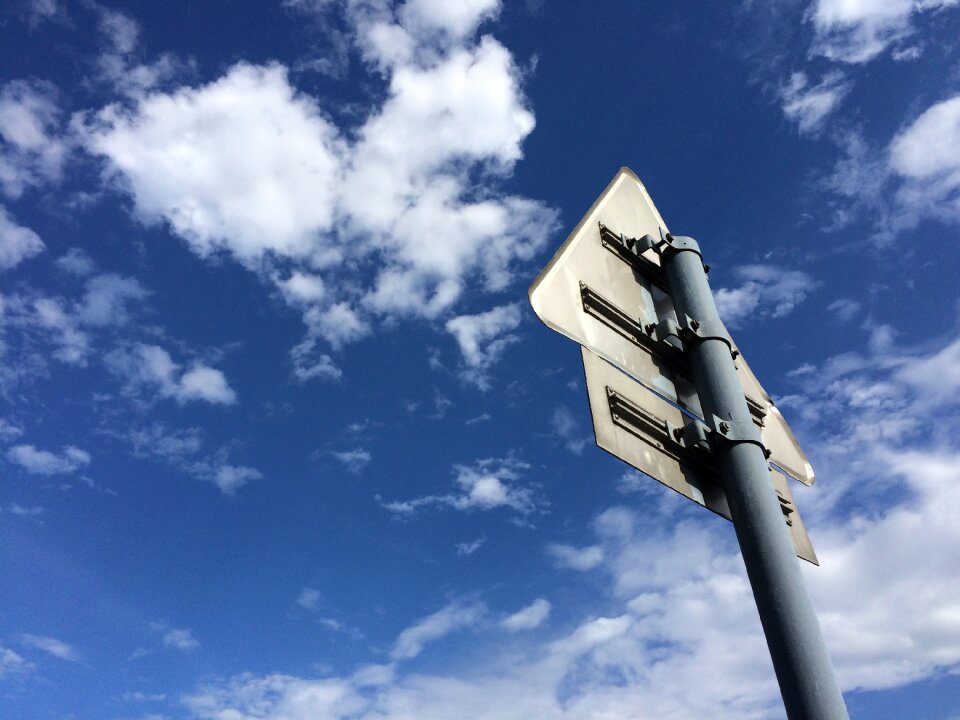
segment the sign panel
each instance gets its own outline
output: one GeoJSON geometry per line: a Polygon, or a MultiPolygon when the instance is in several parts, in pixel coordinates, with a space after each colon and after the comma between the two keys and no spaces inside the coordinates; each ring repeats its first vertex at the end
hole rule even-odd
{"type": "MultiPolygon", "coordinates": [[[[644,385],[699,416],[703,415],[679,339],[662,331],[678,321],[656,253],[649,251],[639,255],[632,252],[626,239],[658,234],[668,229],[641,182],[628,168],[621,169],[531,286],[528,294],[535,312],[547,326],[597,353],[644,385]]],[[[760,427],[762,441],[771,453],[771,461],[792,477],[807,485],[814,483],[814,472],[788,425],[741,356],[735,363],[755,423],[760,427]]]]}
{"type": "MultiPolygon", "coordinates": [[[[707,445],[687,438],[682,443],[673,430],[682,428],[691,421],[677,406],[660,397],[586,348],[582,348],[582,352],[588,397],[598,446],[665,485],[729,520],[730,509],[707,445]]],[[[788,481],[784,475],[772,469],[770,473],[798,556],[814,564],[819,564],[806,530],[795,505],[788,481]]]]}

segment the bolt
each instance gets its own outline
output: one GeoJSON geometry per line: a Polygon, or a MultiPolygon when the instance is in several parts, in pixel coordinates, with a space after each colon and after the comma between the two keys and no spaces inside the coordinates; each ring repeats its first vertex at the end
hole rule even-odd
{"type": "Polygon", "coordinates": [[[690,324],[691,328],[695,331],[699,330],[700,326],[700,321],[693,319],[690,324]]]}
{"type": "Polygon", "coordinates": [[[657,327],[656,323],[649,323],[644,326],[644,331],[649,335],[653,335],[657,327]]]}
{"type": "Polygon", "coordinates": [[[730,427],[729,423],[725,421],[721,421],[718,426],[721,433],[725,434],[729,432],[730,427]]]}

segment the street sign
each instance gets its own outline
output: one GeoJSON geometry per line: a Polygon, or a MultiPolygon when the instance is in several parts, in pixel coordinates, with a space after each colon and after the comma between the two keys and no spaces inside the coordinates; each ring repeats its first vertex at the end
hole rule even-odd
{"type": "MultiPolygon", "coordinates": [[[[582,348],[586,384],[597,444],[616,457],[701,505],[730,520],[730,509],[704,435],[698,438],[692,430],[681,432],[693,420],[675,405],[658,396],[586,348],[582,348]]],[[[770,473],[797,555],[814,564],[819,564],[785,476],[771,468],[770,473]]]]}
{"type": "MultiPolygon", "coordinates": [[[[528,294],[535,312],[547,326],[585,346],[654,391],[702,418],[703,414],[678,330],[686,318],[677,318],[658,255],[654,251],[634,252],[630,239],[650,235],[657,237],[668,229],[640,180],[628,168],[621,169],[531,286],[528,294]]],[[[782,416],[731,341],[737,360],[737,371],[753,420],[760,429],[763,444],[771,453],[771,462],[795,479],[809,486],[814,482],[814,471],[782,416]]]]}

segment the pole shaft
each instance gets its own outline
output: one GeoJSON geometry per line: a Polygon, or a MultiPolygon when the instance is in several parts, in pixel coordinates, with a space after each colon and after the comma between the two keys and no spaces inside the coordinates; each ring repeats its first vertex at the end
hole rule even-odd
{"type": "Polygon", "coordinates": [[[686,342],[699,398],[709,425],[712,415],[742,430],[739,435],[754,433],[752,441],[716,442],[714,449],[745,566],[751,585],[789,720],[848,720],[848,715],[799,566],[760,440],[760,436],[753,423],[727,342],[710,330],[722,328],[697,245],[691,238],[668,238],[670,242],[661,255],[678,318],[688,317],[699,322],[702,337],[686,342]]]}

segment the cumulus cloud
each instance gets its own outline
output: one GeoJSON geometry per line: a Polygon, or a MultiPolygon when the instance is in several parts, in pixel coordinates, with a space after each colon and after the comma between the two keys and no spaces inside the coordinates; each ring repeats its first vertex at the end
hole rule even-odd
{"type": "Polygon", "coordinates": [[[579,456],[592,439],[590,435],[584,433],[580,424],[574,416],[572,411],[567,406],[559,406],[554,409],[551,419],[551,428],[556,437],[561,440],[568,451],[579,456]]]}
{"type": "Polygon", "coordinates": [[[397,638],[389,657],[394,660],[404,660],[418,656],[427,644],[453,633],[475,625],[483,616],[487,609],[480,603],[469,604],[453,603],[422,619],[415,624],[403,630],[397,638]]]}
{"type": "Polygon", "coordinates": [[[490,388],[489,370],[499,359],[507,347],[519,339],[511,331],[517,328],[524,317],[519,305],[515,303],[494,308],[486,312],[475,315],[458,316],[447,321],[446,328],[457,340],[462,356],[461,378],[484,390],[490,388]]]}
{"type": "Polygon", "coordinates": [[[885,146],[871,145],[856,131],[841,135],[842,155],[821,185],[835,197],[828,229],[844,228],[863,215],[868,215],[874,227],[874,241],[884,246],[892,242],[899,232],[914,228],[923,220],[928,218],[951,224],[960,223],[960,164],[956,159],[960,154],[960,96],[955,95],[932,105],[906,123],[885,146]]]}
{"type": "Polygon", "coordinates": [[[296,604],[305,609],[310,610],[314,610],[318,609],[322,594],[319,590],[312,588],[304,588],[297,597],[296,604]]]}
{"type": "Polygon", "coordinates": [[[554,560],[558,566],[581,571],[591,570],[599,566],[604,559],[604,550],[599,544],[580,548],[565,544],[551,543],[546,546],[547,552],[554,560]]]}
{"type": "MultiPolygon", "coordinates": [[[[87,149],[104,158],[107,176],[133,199],[135,212],[144,222],[164,222],[202,257],[221,252],[273,279],[285,299],[304,314],[308,335],[291,352],[296,378],[338,378],[342,372],[323,347],[336,349],[370,335],[374,316],[440,316],[451,311],[469,280],[495,293],[510,284],[517,264],[531,259],[557,226],[556,213],[536,201],[499,192],[497,186],[522,156],[521,145],[534,126],[511,54],[490,36],[475,39],[478,25],[497,14],[499,4],[491,0],[439,4],[417,0],[395,10],[377,3],[349,3],[345,14],[371,71],[387,80],[387,96],[348,137],[325,115],[322,102],[295,91],[281,65],[236,64],[217,80],[204,86],[140,92],[132,105],[114,105],[88,116],[81,129],[87,149]]],[[[484,359],[473,353],[465,372],[479,384],[504,344],[491,336],[484,359]]],[[[300,10],[329,13],[328,5],[293,3],[300,10]]],[[[488,321],[505,322],[512,309],[488,321]]]]}
{"type": "Polygon", "coordinates": [[[0,205],[0,270],[13,268],[21,262],[38,254],[46,248],[37,233],[26,227],[18,225],[4,206],[0,205]]]}
{"type": "Polygon", "coordinates": [[[540,626],[548,617],[551,610],[551,603],[543,598],[539,598],[530,605],[520,610],[501,621],[501,626],[505,629],[511,632],[533,629],[540,626]]]}
{"type": "Polygon", "coordinates": [[[873,59],[889,47],[909,37],[914,31],[912,20],[915,13],[936,11],[955,5],[957,0],[928,0],[924,2],[914,2],[910,0],[818,0],[811,8],[809,16],[816,32],[816,39],[811,53],[847,63],[863,63],[873,59]]]}
{"type": "Polygon", "coordinates": [[[819,83],[811,85],[807,75],[802,72],[796,72],[791,75],[790,80],[779,90],[783,112],[788,119],[796,123],[801,134],[812,134],[820,130],[826,119],[840,104],[851,88],[851,84],[838,70],[826,73],[819,83]]]}
{"type": "Polygon", "coordinates": [[[470,466],[458,465],[454,467],[456,491],[442,495],[429,495],[411,500],[385,503],[384,507],[397,514],[408,515],[421,508],[433,506],[445,506],[462,511],[489,510],[503,507],[520,514],[530,514],[537,506],[532,488],[519,483],[523,471],[529,468],[527,464],[511,458],[481,460],[470,466]]]}
{"type": "Polygon", "coordinates": [[[39,449],[29,444],[21,444],[8,449],[6,456],[8,460],[23,468],[27,473],[44,475],[69,474],[91,463],[91,455],[86,451],[73,446],[65,446],[60,454],[46,450],[39,449]]]}
{"type": "Polygon", "coordinates": [[[12,650],[6,647],[0,646],[0,680],[25,674],[34,668],[34,665],[12,650]]]}
{"type": "Polygon", "coordinates": [[[260,480],[263,476],[259,470],[246,466],[238,466],[225,463],[218,465],[214,470],[212,477],[214,484],[226,495],[232,495],[241,487],[253,480],[260,480]]]}
{"type": "Polygon", "coordinates": [[[297,258],[309,257],[314,233],[328,228],[332,219],[331,195],[339,173],[334,129],[311,100],[298,96],[287,80],[286,72],[278,65],[259,67],[240,63],[215,82],[200,88],[182,88],[171,94],[146,94],[133,111],[117,105],[100,112],[87,140],[90,150],[107,158],[112,176],[133,196],[139,216],[149,222],[165,221],[203,257],[224,249],[249,266],[256,267],[267,252],[297,258]]]}
{"type": "Polygon", "coordinates": [[[165,632],[162,638],[163,646],[182,651],[188,651],[198,649],[200,644],[194,637],[190,629],[174,628],[165,632]]]}
{"type": "Polygon", "coordinates": [[[210,454],[204,454],[202,434],[196,427],[179,430],[171,429],[160,423],[155,423],[150,426],[131,430],[119,437],[132,445],[134,456],[158,459],[194,477],[214,484],[226,495],[233,495],[241,487],[254,480],[263,479],[263,474],[255,468],[229,462],[230,447],[224,447],[210,454]]]}
{"type": "Polygon", "coordinates": [[[60,138],[59,122],[60,112],[56,102],[56,92],[51,84],[14,80],[0,87],[0,189],[8,198],[17,199],[28,187],[60,181],[69,146],[60,138]]]}
{"type": "Polygon", "coordinates": [[[23,434],[23,429],[18,425],[4,418],[0,417],[0,441],[5,442],[9,442],[18,438],[23,434]]]}
{"type": "MultiPolygon", "coordinates": [[[[148,293],[137,280],[111,273],[96,276],[87,281],[85,293],[76,310],[77,319],[83,324],[98,327],[111,325],[118,326],[126,324],[130,317],[127,304],[145,299],[148,293]]],[[[76,271],[82,261],[81,256],[73,256],[69,266],[76,271]]]]}
{"type": "Polygon", "coordinates": [[[470,541],[456,544],[455,549],[457,556],[461,557],[471,555],[481,548],[485,544],[487,540],[486,536],[481,536],[470,541]]]}
{"type": "Polygon", "coordinates": [[[910,224],[915,224],[917,218],[929,215],[952,222],[960,222],[960,94],[926,108],[913,122],[894,137],[889,147],[889,162],[891,171],[904,181],[896,194],[901,206],[908,214],[910,224]]]}
{"type": "Polygon", "coordinates": [[[324,378],[330,380],[338,380],[342,377],[343,372],[330,355],[322,352],[319,348],[318,339],[309,336],[291,349],[290,356],[293,365],[295,377],[302,382],[317,378],[324,378]]]}
{"type": "Polygon", "coordinates": [[[372,461],[372,455],[369,451],[362,448],[355,448],[351,450],[341,451],[334,451],[330,454],[343,465],[345,469],[354,474],[358,474],[372,461]]]}
{"type": "Polygon", "coordinates": [[[81,248],[74,247],[69,249],[64,255],[57,259],[56,264],[59,269],[69,274],[79,277],[83,277],[92,274],[96,266],[88,253],[81,248]]]}
{"type": "Polygon", "coordinates": [[[86,366],[90,347],[90,336],[80,328],[77,318],[65,308],[61,300],[46,297],[37,299],[33,303],[34,316],[30,320],[51,334],[53,341],[58,346],[52,355],[65,364],[81,366],[86,366]]]}
{"type": "Polygon", "coordinates": [[[834,301],[828,305],[827,310],[839,323],[846,323],[850,321],[861,312],[862,306],[860,302],[849,298],[841,298],[834,301]]]}
{"type": "Polygon", "coordinates": [[[62,641],[52,637],[34,635],[30,634],[20,634],[19,639],[24,646],[41,651],[59,659],[71,662],[79,662],[81,658],[79,653],[70,645],[62,641]]]}
{"type": "Polygon", "coordinates": [[[167,351],[156,345],[137,344],[131,348],[115,350],[106,356],[107,368],[125,380],[129,392],[136,393],[144,389],[152,390],[158,397],[171,398],[182,404],[192,401],[202,401],[214,404],[230,405],[236,403],[236,395],[221,371],[210,367],[200,362],[195,362],[186,370],[173,360],[167,351]]]}
{"type": "Polygon", "coordinates": [[[738,267],[735,272],[741,282],[737,287],[719,288],[714,294],[719,313],[726,324],[735,327],[746,318],[769,317],[778,318],[786,315],[806,299],[807,294],[818,287],[819,283],[803,271],[787,270],[770,265],[757,264],[738,267]]]}
{"type": "Polygon", "coordinates": [[[143,63],[138,61],[140,28],[136,21],[124,13],[94,4],[93,9],[98,15],[98,29],[103,41],[103,50],[97,60],[98,79],[115,91],[135,98],[180,74],[185,66],[172,55],[164,54],[153,62],[143,63]]]}

